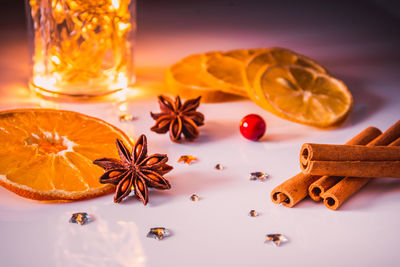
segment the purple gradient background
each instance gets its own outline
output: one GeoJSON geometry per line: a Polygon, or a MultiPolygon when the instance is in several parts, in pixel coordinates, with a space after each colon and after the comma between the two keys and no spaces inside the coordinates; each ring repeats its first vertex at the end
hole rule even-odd
{"type": "MultiPolygon", "coordinates": [[[[1,188],[0,222],[2,263],[12,262],[16,266],[41,265],[54,266],[51,254],[69,247],[45,242],[70,233],[64,231],[64,216],[74,209],[82,211],[95,206],[96,216],[104,217],[85,232],[94,234],[97,225],[119,219],[136,222],[139,230],[136,236],[149,256],[147,266],[383,266],[397,266],[400,261],[398,231],[400,193],[400,182],[388,179],[374,181],[336,212],[329,211],[324,206],[305,200],[292,210],[272,204],[268,196],[271,189],[298,172],[298,150],[303,142],[320,142],[341,143],[366,127],[373,125],[384,130],[400,118],[400,10],[393,1],[169,1],[140,0],[138,4],[138,28],[136,54],[138,85],[147,90],[152,82],[163,90],[163,71],[167,66],[189,54],[211,50],[276,46],[287,47],[313,58],[325,65],[330,72],[345,81],[355,98],[355,105],[349,119],[343,127],[329,131],[323,131],[297,124],[275,117],[248,100],[232,103],[202,104],[201,109],[207,117],[207,126],[203,128],[199,142],[193,145],[179,145],[165,142],[165,137],[150,132],[151,121],[147,115],[158,108],[153,96],[139,101],[129,101],[127,110],[141,118],[131,124],[118,122],[116,107],[112,102],[81,105],[74,103],[44,103],[56,108],[70,109],[101,118],[119,127],[132,136],[143,131],[151,137],[153,150],[168,154],[172,162],[176,162],[179,155],[195,153],[201,160],[191,170],[177,164],[173,179],[174,189],[164,195],[153,192],[152,199],[154,205],[145,209],[133,202],[116,207],[108,204],[110,196],[66,205],[45,205],[21,198],[1,188]],[[258,113],[266,119],[268,126],[266,138],[261,143],[243,142],[237,130],[238,120],[248,113],[258,113]],[[173,228],[176,235],[160,243],[144,237],[151,222],[173,228]],[[262,236],[268,231],[284,233],[290,237],[290,243],[279,248],[265,247],[262,236]],[[272,174],[271,179],[264,184],[247,183],[248,171],[265,169],[272,174]],[[251,206],[263,214],[249,225],[247,213],[251,206]],[[187,201],[192,192],[205,198],[194,206],[187,201]],[[216,177],[213,167],[218,162],[228,167],[216,177]],[[227,161],[220,162],[224,154],[227,161]]],[[[0,110],[19,107],[43,106],[41,100],[32,96],[27,89],[29,62],[23,1],[8,1],[0,10],[0,110]]]]}

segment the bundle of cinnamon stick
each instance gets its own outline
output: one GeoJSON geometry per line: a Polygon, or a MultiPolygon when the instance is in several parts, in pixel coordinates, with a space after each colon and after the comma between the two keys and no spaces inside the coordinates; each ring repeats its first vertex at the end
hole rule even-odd
{"type": "Polygon", "coordinates": [[[308,195],[315,201],[323,200],[326,207],[336,211],[346,200],[357,192],[372,178],[385,177],[395,177],[400,178],[400,120],[383,133],[378,129],[374,127],[368,127],[350,140],[345,145],[303,144],[300,154],[300,165],[302,172],[291,178],[275,188],[271,193],[272,201],[277,204],[281,204],[287,207],[292,207],[302,200],[308,195]]]}

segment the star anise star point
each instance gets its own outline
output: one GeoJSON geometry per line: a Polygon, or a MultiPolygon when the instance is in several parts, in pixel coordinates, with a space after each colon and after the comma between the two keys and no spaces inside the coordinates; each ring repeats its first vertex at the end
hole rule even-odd
{"type": "Polygon", "coordinates": [[[155,154],[148,156],[147,153],[147,139],[145,135],[141,135],[138,139],[131,153],[121,140],[117,139],[116,142],[118,152],[120,159],[106,158],[97,159],[93,163],[101,167],[105,170],[104,174],[99,178],[100,183],[104,184],[107,183],[116,185],[116,191],[114,197],[114,202],[119,203],[134,189],[135,195],[146,205],[148,201],[148,187],[152,187],[163,190],[171,188],[170,183],[162,176],[172,170],[172,166],[166,164],[168,157],[164,154],[155,154]]]}
{"type": "Polygon", "coordinates": [[[199,135],[198,127],[204,125],[204,115],[196,110],[200,104],[201,96],[197,97],[198,98],[188,100],[183,103],[178,95],[174,101],[170,98],[162,95],[158,96],[158,100],[161,111],[160,113],[151,113],[152,118],[157,121],[151,130],[157,133],[165,133],[169,131],[170,139],[175,142],[181,141],[182,135],[189,141],[196,139],[199,135]]]}

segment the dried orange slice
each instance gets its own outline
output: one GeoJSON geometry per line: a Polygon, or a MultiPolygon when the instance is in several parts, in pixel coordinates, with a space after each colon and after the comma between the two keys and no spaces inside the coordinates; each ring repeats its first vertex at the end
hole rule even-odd
{"type": "Polygon", "coordinates": [[[204,65],[206,73],[205,78],[208,83],[213,85],[224,92],[247,97],[248,96],[246,88],[246,79],[244,71],[248,59],[258,52],[264,49],[240,49],[226,52],[211,52],[205,54],[206,59],[204,65]]]}
{"type": "Polygon", "coordinates": [[[179,95],[183,98],[190,99],[195,98],[201,95],[202,97],[202,102],[220,102],[238,98],[232,94],[221,92],[217,86],[210,85],[205,77],[204,62],[205,58],[205,54],[199,54],[186,57],[177,63],[168,68],[166,72],[166,82],[171,93],[179,95]]]}
{"type": "Polygon", "coordinates": [[[344,120],[351,110],[353,103],[353,97],[343,82],[325,73],[318,72],[310,68],[293,65],[285,66],[275,65],[269,67],[255,78],[255,92],[258,99],[257,104],[274,114],[286,119],[300,123],[320,127],[327,127],[332,126],[344,120]]]}
{"type": "Polygon", "coordinates": [[[300,123],[320,127],[330,127],[344,120],[352,109],[353,99],[351,94],[343,82],[329,75],[325,68],[310,58],[287,49],[278,47],[272,48],[243,49],[220,52],[212,52],[190,56],[170,68],[167,73],[167,81],[171,88],[179,88],[175,92],[182,92],[190,97],[201,95],[211,96],[212,102],[221,101],[228,95],[246,96],[251,98],[254,102],[263,108],[283,118],[300,123]]]}
{"type": "Polygon", "coordinates": [[[255,85],[254,83],[259,72],[264,73],[269,66],[276,65],[296,65],[306,67],[313,69],[318,72],[323,73],[327,73],[327,71],[320,65],[311,59],[305,56],[292,51],[288,49],[278,47],[274,47],[268,49],[260,50],[252,55],[247,61],[244,71],[245,71],[245,77],[244,82],[246,90],[248,95],[254,102],[258,103],[260,100],[258,96],[255,92],[255,85]]]}
{"type": "Polygon", "coordinates": [[[271,48],[245,49],[232,50],[225,52],[213,52],[205,54],[206,59],[204,65],[207,76],[203,76],[209,84],[211,84],[225,92],[244,96],[248,96],[254,100],[255,93],[253,89],[254,79],[260,68],[273,65],[297,65],[312,68],[319,72],[326,73],[325,69],[311,59],[287,49],[278,47],[271,48]]]}
{"type": "Polygon", "coordinates": [[[0,112],[0,185],[21,196],[37,200],[74,200],[90,198],[112,192],[115,186],[99,184],[99,178],[103,173],[103,169],[91,163],[96,159],[103,157],[118,158],[115,142],[118,137],[130,146],[133,142],[119,129],[99,119],[70,111],[42,109],[20,109],[18,110],[4,111],[0,112]]]}

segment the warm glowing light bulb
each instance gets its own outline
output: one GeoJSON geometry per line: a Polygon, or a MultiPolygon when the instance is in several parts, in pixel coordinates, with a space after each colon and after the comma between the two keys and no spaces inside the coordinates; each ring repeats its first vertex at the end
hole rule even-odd
{"type": "Polygon", "coordinates": [[[34,66],[34,72],[36,73],[40,73],[44,72],[45,68],[43,64],[39,63],[36,63],[34,66]]]}
{"type": "Polygon", "coordinates": [[[55,7],[55,11],[58,12],[62,12],[63,11],[62,4],[61,6],[60,2],[58,2],[55,7]]]}
{"type": "Polygon", "coordinates": [[[120,1],[118,0],[112,0],[112,5],[113,9],[119,9],[120,5],[120,1]]]}
{"type": "Polygon", "coordinates": [[[60,59],[56,56],[52,56],[51,59],[54,63],[59,64],[61,63],[60,59]]]}
{"type": "Polygon", "coordinates": [[[118,25],[118,27],[120,31],[124,31],[130,27],[130,25],[131,24],[127,23],[120,22],[118,25]]]}

